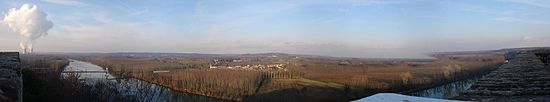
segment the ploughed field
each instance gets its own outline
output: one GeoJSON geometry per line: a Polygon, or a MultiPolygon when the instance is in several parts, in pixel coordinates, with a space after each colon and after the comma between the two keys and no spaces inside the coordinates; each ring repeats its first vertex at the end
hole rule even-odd
{"type": "Polygon", "coordinates": [[[226,100],[237,101],[350,101],[380,92],[412,92],[490,72],[505,61],[501,52],[486,52],[484,53],[457,53],[433,54],[434,59],[378,59],[344,58],[306,55],[297,55],[277,53],[230,55],[198,54],[183,54],[135,53],[89,54],[64,54],[52,55],[61,58],[70,58],[90,62],[108,69],[110,73],[120,78],[134,78],[164,86],[174,90],[226,100]]]}

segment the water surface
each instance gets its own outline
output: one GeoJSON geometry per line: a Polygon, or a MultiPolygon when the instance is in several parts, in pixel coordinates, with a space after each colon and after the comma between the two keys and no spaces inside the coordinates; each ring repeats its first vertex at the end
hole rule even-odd
{"type": "MultiPolygon", "coordinates": [[[[114,76],[108,73],[96,73],[102,71],[106,71],[102,67],[92,64],[92,63],[75,60],[70,60],[69,65],[63,71],[97,71],[94,73],[79,73],[80,79],[84,80],[84,83],[91,85],[93,85],[98,82],[104,82],[110,84],[115,84],[109,86],[113,86],[126,97],[131,97],[132,101],[149,102],[181,102],[192,101],[192,102],[199,101],[204,102],[221,101],[216,99],[199,95],[192,94],[188,93],[178,92],[165,87],[139,80],[135,79],[110,80],[115,78],[114,76]]],[[[67,73],[62,73],[63,77],[67,75],[67,73]]]]}
{"type": "Polygon", "coordinates": [[[465,91],[481,77],[477,77],[475,78],[467,79],[454,82],[431,88],[424,90],[419,91],[417,92],[411,93],[408,95],[423,97],[435,98],[444,99],[449,99],[454,97],[459,96],[459,94],[465,91]]]}

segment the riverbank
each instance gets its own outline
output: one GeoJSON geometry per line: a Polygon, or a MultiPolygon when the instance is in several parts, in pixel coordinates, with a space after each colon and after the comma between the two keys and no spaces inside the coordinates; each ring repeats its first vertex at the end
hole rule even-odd
{"type": "Polygon", "coordinates": [[[199,93],[191,92],[193,91],[183,90],[178,90],[165,85],[159,84],[157,84],[148,80],[146,80],[136,77],[131,78],[134,79],[142,81],[150,84],[154,84],[159,86],[165,88],[178,92],[194,95],[197,95],[211,98],[222,101],[234,101],[236,100],[232,100],[229,98],[219,97],[211,95],[199,93]]]}
{"type": "Polygon", "coordinates": [[[403,94],[407,94],[416,92],[429,89],[440,86],[465,80],[476,78],[480,78],[485,75],[492,72],[493,71],[500,67],[504,62],[503,63],[494,65],[493,66],[489,66],[485,68],[481,68],[479,69],[485,69],[480,71],[475,71],[479,73],[472,75],[466,75],[453,78],[453,80],[445,82],[446,83],[438,83],[431,85],[426,85],[419,88],[408,90],[400,92],[399,93],[403,94]]]}
{"type": "Polygon", "coordinates": [[[441,99],[454,99],[469,88],[474,83],[479,79],[482,77],[473,77],[475,78],[461,80],[450,83],[427,89],[415,92],[406,94],[407,95],[422,97],[434,98],[441,99]]]}
{"type": "Polygon", "coordinates": [[[78,72],[79,76],[85,76],[79,78],[83,79],[87,84],[94,85],[98,83],[98,82],[103,83],[117,83],[113,86],[107,86],[102,88],[106,88],[110,87],[117,90],[121,93],[123,93],[119,95],[131,95],[129,96],[123,96],[126,97],[134,97],[140,99],[131,99],[134,100],[163,102],[168,101],[187,101],[191,100],[200,101],[213,102],[217,102],[218,99],[209,98],[205,96],[188,93],[182,93],[164,86],[137,79],[119,79],[115,77],[108,73],[85,73],[87,71],[106,71],[102,67],[92,64],[92,63],[75,60],[71,60],[69,64],[64,71],[82,71],[83,73],[79,73],[78,72]],[[109,78],[115,79],[117,80],[109,80],[109,78]]]}
{"type": "Polygon", "coordinates": [[[452,100],[439,99],[431,98],[419,97],[403,95],[394,93],[380,93],[368,97],[353,101],[351,102],[464,102],[466,101],[452,100]]]}

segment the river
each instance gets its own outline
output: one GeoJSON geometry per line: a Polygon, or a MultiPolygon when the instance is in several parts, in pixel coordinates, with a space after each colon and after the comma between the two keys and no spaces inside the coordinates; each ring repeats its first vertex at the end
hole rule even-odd
{"type": "Polygon", "coordinates": [[[454,82],[431,88],[424,90],[407,94],[412,96],[427,97],[431,98],[448,99],[453,98],[459,96],[460,94],[461,93],[465,91],[481,77],[474,77],[476,78],[467,79],[454,82]]]}
{"type": "MultiPolygon", "coordinates": [[[[116,78],[112,75],[107,73],[97,73],[105,70],[103,68],[92,63],[75,60],[70,60],[69,64],[64,70],[64,72],[71,71],[95,71],[95,73],[79,73],[80,77],[79,78],[83,80],[84,83],[91,85],[98,82],[102,82],[115,83],[114,87],[126,97],[133,97],[132,101],[147,102],[178,102],[195,101],[208,102],[221,101],[216,99],[199,95],[192,94],[180,92],[175,91],[165,87],[139,80],[135,79],[109,80],[116,78]]],[[[67,75],[67,73],[62,73],[63,77],[67,75]]]]}

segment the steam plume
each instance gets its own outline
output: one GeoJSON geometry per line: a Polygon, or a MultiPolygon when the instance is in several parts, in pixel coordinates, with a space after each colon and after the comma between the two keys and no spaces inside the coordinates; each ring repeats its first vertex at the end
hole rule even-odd
{"type": "Polygon", "coordinates": [[[4,17],[3,22],[8,25],[9,29],[10,27],[12,31],[19,33],[22,38],[21,42],[20,43],[20,47],[24,50],[23,53],[31,53],[33,50],[33,45],[35,42],[35,40],[43,36],[47,35],[47,31],[53,27],[53,23],[50,21],[45,18],[47,18],[47,14],[39,10],[37,6],[35,5],[23,4],[20,9],[14,8],[10,9],[8,13],[4,17]]]}

